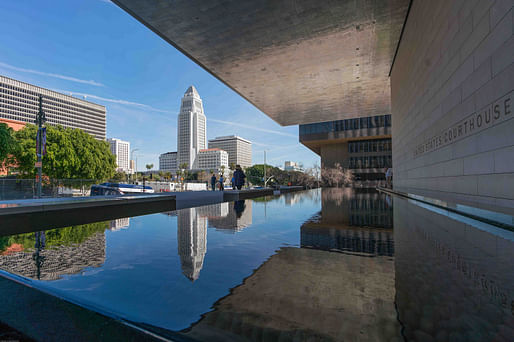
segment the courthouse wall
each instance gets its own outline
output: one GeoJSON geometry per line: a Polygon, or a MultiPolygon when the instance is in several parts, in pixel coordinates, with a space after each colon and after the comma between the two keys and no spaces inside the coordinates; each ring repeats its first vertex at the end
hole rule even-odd
{"type": "Polygon", "coordinates": [[[391,73],[394,185],[396,189],[434,196],[514,207],[514,24],[514,0],[414,0],[405,26],[403,35],[391,73]]]}

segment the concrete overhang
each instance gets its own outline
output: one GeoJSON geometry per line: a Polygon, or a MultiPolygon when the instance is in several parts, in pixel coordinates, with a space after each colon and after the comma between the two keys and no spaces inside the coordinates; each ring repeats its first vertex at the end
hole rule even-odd
{"type": "Polygon", "coordinates": [[[321,156],[321,147],[328,145],[345,143],[351,140],[352,141],[375,139],[391,138],[391,127],[379,127],[375,128],[371,128],[352,130],[335,132],[310,134],[306,135],[300,135],[299,139],[302,144],[307,147],[315,153],[321,156]]]}
{"type": "Polygon", "coordinates": [[[282,126],[367,116],[391,113],[389,74],[408,9],[410,0],[298,0],[294,1],[214,0],[112,0],[119,6],[250,102],[282,126]]]}

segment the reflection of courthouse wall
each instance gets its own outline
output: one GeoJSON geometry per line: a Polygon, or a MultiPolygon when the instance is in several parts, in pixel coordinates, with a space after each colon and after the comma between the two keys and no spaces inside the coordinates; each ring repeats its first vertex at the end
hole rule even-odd
{"type": "Polygon", "coordinates": [[[207,230],[206,218],[200,216],[197,211],[198,208],[190,208],[177,211],[177,229],[178,251],[180,257],[183,274],[189,279],[193,281],[197,279],[202,268],[204,259],[206,253],[207,233],[206,228],[207,230]]]}
{"type": "MultiPolygon", "coordinates": [[[[403,200],[394,198],[396,256],[395,258],[397,301],[400,320],[406,325],[405,334],[408,341],[514,341],[514,242],[505,239],[488,232],[432,212],[403,200]]],[[[512,232],[504,231],[503,234],[514,236],[512,232]]]]}
{"type": "Polygon", "coordinates": [[[218,336],[217,341],[227,340],[235,335],[245,341],[276,341],[280,340],[317,341],[326,340],[349,341],[389,341],[400,334],[394,306],[394,274],[393,261],[388,257],[380,257],[372,258],[300,248],[283,248],[266,262],[240,286],[233,289],[230,295],[222,299],[213,306],[215,310],[206,314],[203,319],[192,328],[188,335],[198,339],[213,340],[213,336],[218,336]]]}
{"type": "Polygon", "coordinates": [[[87,267],[100,267],[105,261],[105,237],[104,233],[96,233],[80,244],[68,246],[61,246],[54,248],[45,249],[39,252],[39,258],[35,258],[33,251],[18,252],[11,254],[0,256],[0,269],[34,279],[38,279],[38,272],[40,280],[54,280],[58,279],[63,275],[69,275],[78,273],[87,267]],[[39,271],[37,264],[39,262],[39,271]]]}
{"type": "Polygon", "coordinates": [[[208,217],[209,226],[226,231],[231,232],[238,232],[252,224],[252,201],[247,199],[244,203],[244,209],[240,215],[241,215],[238,219],[237,213],[234,207],[234,203],[229,203],[228,214],[224,217],[208,217]]]}

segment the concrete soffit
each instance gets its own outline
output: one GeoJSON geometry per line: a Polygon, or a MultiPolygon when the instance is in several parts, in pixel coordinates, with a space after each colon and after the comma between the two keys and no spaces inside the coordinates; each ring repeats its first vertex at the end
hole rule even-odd
{"type": "Polygon", "coordinates": [[[382,1],[364,0],[329,0],[321,2],[313,0],[267,2],[264,7],[261,2],[248,0],[178,0],[173,2],[158,0],[112,0],[120,7],[281,125],[290,125],[386,114],[391,112],[389,73],[411,0],[386,0],[382,1]]]}

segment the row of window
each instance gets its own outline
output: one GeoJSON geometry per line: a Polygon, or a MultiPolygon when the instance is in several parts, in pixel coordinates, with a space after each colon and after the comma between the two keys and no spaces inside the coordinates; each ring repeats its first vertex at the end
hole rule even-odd
{"type": "Polygon", "coordinates": [[[26,99],[33,100],[41,95],[43,95],[43,100],[50,100],[56,102],[55,106],[61,106],[65,108],[75,108],[77,107],[86,110],[92,111],[105,116],[105,111],[79,104],[68,101],[63,100],[52,96],[48,96],[37,92],[13,86],[0,82],[0,93],[15,95],[26,99]]]}
{"type": "MultiPolygon", "coordinates": [[[[101,127],[105,125],[105,115],[101,118],[96,117],[88,115],[85,113],[77,111],[64,110],[45,106],[44,110],[48,118],[48,114],[52,115],[53,114],[58,117],[62,117],[64,119],[79,117],[83,119],[81,121],[87,120],[89,124],[90,123],[101,127]]],[[[0,98],[0,107],[3,107],[29,114],[35,116],[38,112],[38,108],[30,104],[26,104],[22,101],[14,100],[10,100],[6,98],[0,98]]]]}
{"type": "Polygon", "coordinates": [[[388,152],[392,150],[392,146],[391,139],[374,139],[376,140],[371,140],[353,141],[348,143],[348,152],[351,153],[376,152],[388,152]]]}
{"type": "Polygon", "coordinates": [[[387,168],[392,167],[392,156],[361,156],[357,157],[349,157],[349,169],[356,169],[379,168],[387,168]]]}
{"type": "MultiPolygon", "coordinates": [[[[44,106],[43,110],[47,114],[53,113],[56,115],[66,117],[80,117],[85,119],[89,122],[96,123],[100,125],[105,124],[105,115],[102,117],[92,116],[82,111],[74,110],[61,109],[50,106],[44,106]]],[[[14,101],[6,98],[0,98],[0,106],[17,110],[35,115],[37,115],[38,111],[38,107],[29,104],[25,104],[23,101],[19,101],[15,99],[14,101]]]]}
{"type": "Polygon", "coordinates": [[[378,116],[349,119],[334,121],[299,125],[299,134],[303,135],[321,133],[325,133],[341,131],[364,129],[368,128],[387,127],[391,127],[391,115],[380,115],[378,116]]]}
{"type": "Polygon", "coordinates": [[[350,209],[355,210],[374,210],[374,214],[375,213],[383,211],[390,211],[391,207],[389,206],[388,206],[387,202],[382,199],[352,199],[349,201],[350,207],[350,209]]]}
{"type": "MultiPolygon", "coordinates": [[[[46,114],[47,123],[50,124],[66,126],[83,129],[85,130],[89,129],[93,129],[96,131],[105,131],[105,125],[100,125],[96,123],[92,122],[84,122],[84,120],[76,120],[73,118],[68,117],[52,111],[47,111],[46,114]]],[[[2,104],[0,104],[0,116],[15,120],[31,123],[34,123],[37,114],[27,113],[13,106],[2,104]]]]}

